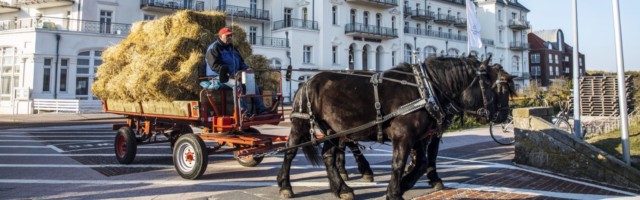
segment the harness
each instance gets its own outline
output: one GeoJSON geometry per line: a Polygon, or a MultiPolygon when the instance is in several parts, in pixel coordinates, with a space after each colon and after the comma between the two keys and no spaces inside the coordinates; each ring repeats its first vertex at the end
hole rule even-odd
{"type": "MultiPolygon", "coordinates": [[[[438,121],[438,127],[443,124],[446,115],[452,115],[466,113],[489,117],[490,113],[488,108],[494,100],[492,95],[490,99],[487,96],[487,89],[482,82],[479,83],[482,94],[483,102],[483,107],[476,111],[467,110],[455,104],[453,100],[445,95],[441,95],[449,101],[445,109],[441,109],[440,102],[435,94],[434,89],[438,89],[426,72],[426,66],[417,64],[417,54],[413,53],[414,61],[411,65],[413,73],[394,70],[389,70],[371,75],[358,74],[338,72],[333,73],[345,74],[355,76],[369,77],[374,91],[374,107],[376,110],[376,119],[353,128],[332,134],[329,134],[320,139],[316,139],[315,133],[316,121],[311,106],[308,88],[305,88],[305,96],[300,98],[300,106],[298,111],[294,111],[290,117],[300,119],[309,120],[310,126],[311,141],[288,147],[277,149],[274,153],[285,151],[312,144],[316,144],[327,141],[332,139],[344,137],[350,134],[358,132],[377,125],[377,140],[380,144],[384,142],[384,136],[382,128],[383,123],[398,116],[409,114],[420,109],[425,108],[431,116],[438,121]],[[397,109],[389,114],[383,115],[379,95],[378,86],[385,81],[390,81],[415,87],[419,90],[420,98],[401,106],[397,109]],[[412,75],[416,78],[416,83],[411,83],[404,80],[400,80],[384,77],[385,73],[398,73],[408,75],[412,75]],[[303,98],[307,99],[307,107],[308,113],[302,112],[302,108],[303,98]]],[[[475,82],[482,81],[487,82],[486,72],[474,67],[476,74],[473,80],[465,90],[470,88],[475,82]]],[[[493,85],[506,82],[498,80],[493,85]]],[[[312,80],[308,80],[305,85],[309,83],[312,80]]],[[[497,117],[498,113],[497,111],[494,117],[497,117]]],[[[332,133],[332,130],[327,131],[332,133]]]]}

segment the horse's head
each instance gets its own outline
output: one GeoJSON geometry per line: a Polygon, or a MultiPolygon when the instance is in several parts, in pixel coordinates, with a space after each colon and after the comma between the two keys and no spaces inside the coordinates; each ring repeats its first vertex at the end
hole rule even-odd
{"type": "Polygon", "coordinates": [[[465,98],[464,102],[466,109],[473,109],[478,110],[472,114],[481,121],[489,121],[497,123],[500,123],[506,120],[509,113],[509,97],[515,94],[514,84],[511,75],[504,71],[501,65],[497,64],[489,65],[491,57],[479,63],[479,66],[475,68],[476,78],[467,89],[463,92],[465,98]]]}

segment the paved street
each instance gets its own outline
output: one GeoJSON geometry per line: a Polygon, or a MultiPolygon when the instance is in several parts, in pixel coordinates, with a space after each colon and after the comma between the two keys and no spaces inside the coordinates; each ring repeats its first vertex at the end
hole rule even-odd
{"type": "MultiPolygon", "coordinates": [[[[0,130],[0,192],[3,199],[89,199],[112,198],[141,199],[279,199],[278,188],[275,180],[282,160],[281,156],[268,157],[257,167],[249,168],[240,166],[230,154],[210,155],[208,169],[200,180],[184,180],[175,172],[168,143],[140,146],[133,165],[119,165],[115,159],[112,145],[115,133],[108,122],[49,127],[29,127],[0,130]]],[[[477,199],[597,199],[621,197],[638,198],[633,193],[522,168],[512,164],[513,146],[500,146],[491,141],[486,128],[446,133],[441,146],[438,168],[440,175],[445,181],[446,190],[437,192],[430,190],[424,176],[416,187],[405,194],[404,198],[434,199],[466,198],[477,199]]],[[[373,143],[361,143],[372,148],[364,153],[375,172],[375,183],[361,181],[351,155],[347,154],[347,163],[351,179],[348,184],[354,188],[358,199],[383,199],[390,173],[391,146],[373,143]]],[[[292,181],[297,199],[337,199],[330,194],[324,167],[312,167],[300,153],[294,162],[292,181]]],[[[288,127],[276,126],[263,126],[258,128],[265,134],[288,134],[288,127]]]]}

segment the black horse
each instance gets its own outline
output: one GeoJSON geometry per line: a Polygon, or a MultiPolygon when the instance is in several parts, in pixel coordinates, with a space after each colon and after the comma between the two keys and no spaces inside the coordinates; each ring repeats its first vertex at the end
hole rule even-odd
{"type": "MultiPolygon", "coordinates": [[[[510,76],[499,67],[490,67],[487,59],[482,63],[474,58],[434,58],[426,61],[424,69],[430,78],[435,94],[441,105],[458,110],[464,110],[482,120],[490,120],[494,122],[503,122],[507,116],[509,95],[513,94],[513,82],[510,76]]],[[[312,119],[324,133],[344,131],[376,120],[375,97],[370,77],[325,72],[318,74],[308,81],[297,93],[294,99],[293,110],[312,114],[312,119]]],[[[385,141],[390,141],[393,147],[391,179],[386,194],[388,199],[401,199],[404,192],[411,188],[432,164],[427,164],[427,153],[434,145],[427,145],[438,138],[433,130],[440,126],[425,109],[420,109],[406,114],[397,116],[381,124],[385,141]],[[411,150],[415,151],[415,165],[405,174],[406,161],[411,150]]],[[[412,83],[416,83],[411,65],[401,64],[384,74],[386,78],[401,81],[385,81],[377,85],[381,109],[384,114],[392,113],[402,106],[421,98],[419,91],[412,83]]],[[[341,139],[337,138],[324,142],[321,159],[313,146],[303,146],[303,151],[312,164],[318,165],[322,159],[326,167],[331,190],[337,196],[344,199],[354,199],[353,190],[344,183],[337,167],[338,144],[341,139]]],[[[292,126],[288,142],[289,147],[311,140],[312,124],[309,119],[291,117],[292,126]]],[[[285,152],[284,161],[278,179],[281,197],[292,197],[293,193],[290,181],[290,171],[291,163],[298,149],[291,149],[285,152]]],[[[377,127],[373,127],[346,136],[346,140],[361,141],[377,141],[377,127]]]]}

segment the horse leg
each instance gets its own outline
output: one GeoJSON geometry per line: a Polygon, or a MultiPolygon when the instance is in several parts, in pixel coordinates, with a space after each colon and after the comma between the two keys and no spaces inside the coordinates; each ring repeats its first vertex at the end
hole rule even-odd
{"type": "Polygon", "coordinates": [[[434,190],[439,191],[437,190],[442,190],[444,187],[442,180],[438,175],[436,169],[436,161],[437,157],[441,138],[437,136],[432,136],[431,140],[428,145],[427,148],[427,178],[429,179],[429,183],[433,188],[434,190]]]}
{"type": "Polygon", "coordinates": [[[406,166],[406,162],[410,151],[410,147],[413,146],[413,143],[409,137],[392,138],[392,144],[393,148],[392,159],[392,169],[391,176],[387,190],[386,197],[387,195],[387,199],[403,199],[402,195],[404,194],[405,190],[402,190],[401,185],[401,180],[406,166]]]}
{"type": "Polygon", "coordinates": [[[410,166],[408,170],[404,175],[402,179],[401,186],[401,190],[404,191],[411,189],[420,178],[420,177],[426,173],[427,169],[427,162],[426,151],[429,139],[431,138],[427,138],[415,143],[411,151],[413,159],[410,166]]]}
{"type": "Polygon", "coordinates": [[[346,170],[345,159],[345,147],[347,144],[352,142],[344,141],[342,141],[339,143],[338,150],[336,153],[336,167],[338,168],[339,172],[340,175],[343,180],[347,180],[349,179],[348,174],[346,170]]]}
{"type": "Polygon", "coordinates": [[[338,146],[334,145],[339,143],[339,139],[334,139],[324,143],[322,153],[323,159],[325,164],[330,187],[331,191],[338,197],[341,199],[354,199],[355,197],[354,192],[353,194],[353,189],[346,185],[346,184],[340,176],[337,168],[336,159],[336,155],[338,150],[338,146]]]}
{"type": "Polygon", "coordinates": [[[358,169],[362,176],[362,177],[365,181],[372,182],[374,181],[373,174],[373,172],[368,161],[366,159],[358,146],[356,142],[350,142],[346,144],[350,149],[352,152],[354,156],[354,158],[358,166],[358,169]]]}
{"type": "MultiPolygon", "coordinates": [[[[297,153],[298,148],[295,148],[284,152],[284,160],[280,171],[277,177],[277,181],[280,188],[280,196],[283,198],[290,198],[294,195],[290,181],[290,172],[291,164],[297,153]]],[[[299,144],[305,141],[306,138],[309,134],[309,123],[302,120],[296,119],[292,119],[292,125],[290,133],[288,140],[288,146],[291,146],[299,144]]]]}

